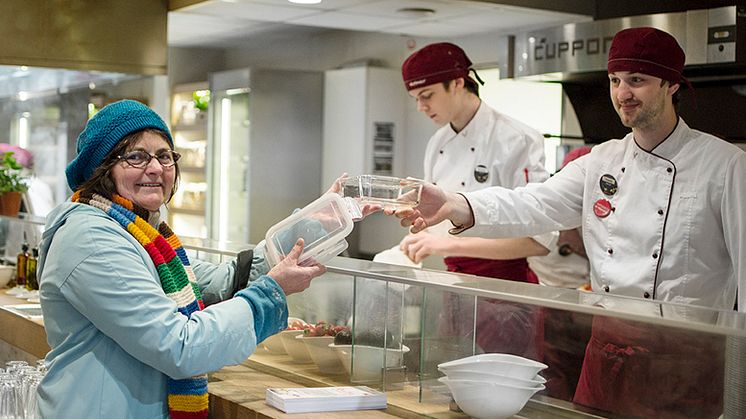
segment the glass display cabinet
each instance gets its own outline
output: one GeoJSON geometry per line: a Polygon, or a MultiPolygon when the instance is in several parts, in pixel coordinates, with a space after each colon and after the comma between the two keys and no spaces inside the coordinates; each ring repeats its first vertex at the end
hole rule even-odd
{"type": "MultiPolygon", "coordinates": [[[[290,316],[314,325],[327,323],[326,330],[346,331],[345,341],[329,336],[310,336],[289,329],[263,341],[243,366],[306,386],[363,384],[386,391],[389,406],[386,413],[404,417],[456,418],[466,417],[452,401],[450,391],[442,382],[438,364],[481,353],[510,353],[542,362],[549,367],[540,373],[546,379],[545,388],[532,396],[517,416],[537,418],[576,417],[585,418],[634,416],[624,409],[630,396],[643,408],[643,417],[746,417],[746,313],[534,285],[438,271],[423,270],[339,257],[328,263],[326,273],[313,281],[309,290],[288,297],[290,316]],[[582,368],[596,368],[598,378],[605,380],[626,372],[632,379],[614,390],[605,406],[590,406],[572,401],[582,368]],[[598,354],[592,365],[582,365],[593,351],[598,354]]],[[[181,238],[191,257],[216,263],[228,261],[250,245],[234,245],[198,239],[181,238]]],[[[1,217],[5,231],[40,230],[42,220],[1,217]]]]}
{"type": "MultiPolygon", "coordinates": [[[[670,417],[746,417],[746,313],[617,296],[389,265],[337,256],[327,267],[329,272],[314,280],[308,291],[288,297],[290,315],[311,324],[322,322],[350,328],[349,344],[325,341],[320,354],[310,341],[306,346],[312,356],[298,359],[277,345],[277,335],[266,340],[245,363],[253,368],[273,372],[304,385],[335,385],[362,384],[386,390],[391,410],[405,417],[451,417],[453,406],[448,388],[441,382],[438,364],[480,353],[511,353],[545,363],[549,367],[541,372],[546,388],[532,396],[521,412],[520,417],[629,417],[633,415],[624,409],[625,397],[641,397],[639,412],[670,417]],[[572,402],[593,327],[593,342],[606,342],[597,351],[604,359],[593,364],[602,380],[627,370],[636,389],[631,390],[621,385],[606,405],[591,407],[572,402]],[[706,388],[704,400],[691,399],[691,388],[706,388]],[[336,354],[342,366],[330,364],[336,354]]],[[[211,253],[210,246],[204,246],[197,258],[211,253]]],[[[232,250],[214,253],[231,258],[232,250]]]]}

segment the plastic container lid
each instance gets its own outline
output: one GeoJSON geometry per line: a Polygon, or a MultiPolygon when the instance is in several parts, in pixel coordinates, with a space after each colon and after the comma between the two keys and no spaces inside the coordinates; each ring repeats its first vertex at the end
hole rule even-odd
{"type": "Polygon", "coordinates": [[[315,263],[324,264],[345,250],[349,244],[345,239],[352,231],[354,222],[345,202],[338,194],[327,193],[298,211],[268,229],[266,236],[266,259],[270,266],[276,265],[290,252],[298,238],[303,238],[305,242],[305,247],[299,259],[299,265],[309,266],[315,263]]]}

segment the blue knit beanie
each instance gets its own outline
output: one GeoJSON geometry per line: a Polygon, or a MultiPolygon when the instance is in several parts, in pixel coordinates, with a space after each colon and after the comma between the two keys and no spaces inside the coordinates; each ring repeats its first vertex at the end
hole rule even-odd
{"type": "Polygon", "coordinates": [[[148,107],[139,102],[131,100],[123,100],[107,105],[89,120],[86,126],[77,139],[77,157],[66,167],[66,176],[69,187],[74,191],[83,183],[91,177],[96,168],[100,166],[108,153],[127,135],[149,128],[161,130],[168,136],[169,143],[173,148],[173,142],[170,131],[160,116],[148,107]]]}

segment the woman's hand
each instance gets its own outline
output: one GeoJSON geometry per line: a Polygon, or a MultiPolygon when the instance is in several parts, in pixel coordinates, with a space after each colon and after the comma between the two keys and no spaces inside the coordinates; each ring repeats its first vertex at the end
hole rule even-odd
{"type": "Polygon", "coordinates": [[[319,264],[315,264],[308,266],[299,266],[298,261],[304,247],[304,242],[302,238],[297,240],[295,244],[286,257],[270,270],[267,275],[274,279],[287,295],[303,291],[309,287],[312,280],[326,272],[326,267],[319,264]]]}

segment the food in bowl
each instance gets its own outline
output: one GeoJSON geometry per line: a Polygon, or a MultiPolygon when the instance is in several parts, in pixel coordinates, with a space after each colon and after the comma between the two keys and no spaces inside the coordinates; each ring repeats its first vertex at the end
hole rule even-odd
{"type": "Polygon", "coordinates": [[[402,367],[404,354],[408,353],[410,349],[403,345],[399,348],[386,348],[384,353],[384,348],[364,345],[341,345],[331,344],[328,346],[335,351],[346,372],[351,375],[351,381],[356,382],[379,382],[382,378],[382,370],[384,365],[388,368],[402,367]]]}
{"type": "Polygon", "coordinates": [[[544,389],[543,385],[535,387],[521,387],[504,384],[486,383],[482,381],[464,380],[452,380],[447,377],[442,377],[437,380],[446,385],[449,389],[459,407],[467,414],[478,419],[498,419],[509,418],[521,411],[527,402],[535,393],[544,389]]]}
{"type": "MultiPolygon", "coordinates": [[[[275,334],[266,338],[260,345],[267,352],[271,354],[287,354],[280,334],[275,334]]],[[[303,330],[308,324],[303,319],[292,317],[288,317],[288,327],[284,330],[303,330]]]]}
{"type": "Polygon", "coordinates": [[[489,353],[476,355],[444,363],[438,365],[438,369],[448,376],[453,370],[485,372],[518,378],[526,380],[532,379],[538,373],[542,370],[547,368],[547,365],[537,361],[515,355],[499,353],[489,353]]]}
{"type": "Polygon", "coordinates": [[[349,334],[350,330],[347,326],[337,325],[329,323],[325,321],[320,321],[313,325],[308,324],[303,327],[303,333],[296,337],[305,344],[310,357],[318,368],[320,372],[327,374],[338,374],[344,371],[343,367],[338,357],[328,345],[334,342],[338,334],[349,334]]]}

